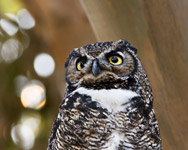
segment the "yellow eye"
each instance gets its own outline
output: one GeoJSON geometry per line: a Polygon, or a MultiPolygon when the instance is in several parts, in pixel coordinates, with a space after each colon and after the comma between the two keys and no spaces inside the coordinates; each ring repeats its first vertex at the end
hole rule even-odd
{"type": "Polygon", "coordinates": [[[122,64],[123,61],[121,57],[116,55],[113,55],[109,57],[109,62],[113,65],[118,65],[122,64]]]}
{"type": "Polygon", "coordinates": [[[82,70],[82,67],[83,69],[86,62],[84,61],[80,61],[78,62],[77,63],[76,67],[78,71],[82,70]]]}

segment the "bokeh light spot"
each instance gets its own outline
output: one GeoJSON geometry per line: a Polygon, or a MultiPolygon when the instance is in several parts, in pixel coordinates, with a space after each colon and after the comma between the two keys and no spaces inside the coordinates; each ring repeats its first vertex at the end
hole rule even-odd
{"type": "Polygon", "coordinates": [[[34,133],[31,128],[25,125],[19,124],[14,126],[13,126],[11,130],[11,136],[15,144],[19,145],[20,146],[24,149],[27,150],[31,149],[34,145],[35,136],[34,133]]]}
{"type": "Polygon", "coordinates": [[[45,53],[40,53],[42,54],[37,55],[34,60],[34,67],[35,71],[39,76],[43,77],[47,77],[49,76],[54,72],[55,68],[55,63],[53,59],[50,55],[45,53]]]}
{"type": "Polygon", "coordinates": [[[27,108],[40,109],[43,105],[44,107],[45,101],[46,103],[45,89],[43,84],[39,81],[33,80],[35,81],[33,81],[29,83],[22,89],[21,96],[21,101],[23,106],[27,108]]]}
{"type": "Polygon", "coordinates": [[[25,150],[29,150],[30,149],[34,146],[35,140],[35,139],[37,136],[40,129],[41,119],[41,117],[39,113],[35,112],[26,112],[28,113],[23,113],[18,123],[13,125],[11,131],[11,135],[13,142],[23,149],[25,150]]]}
{"type": "Polygon", "coordinates": [[[4,60],[9,63],[17,59],[22,54],[23,50],[22,44],[17,40],[12,38],[13,39],[10,39],[6,41],[2,44],[1,51],[1,56],[3,59],[4,60]]]}
{"type": "Polygon", "coordinates": [[[40,124],[41,122],[41,118],[40,114],[35,112],[36,113],[29,113],[23,114],[20,121],[21,121],[21,124],[25,125],[31,128],[35,134],[35,136],[37,136],[39,129],[40,124]]]}
{"type": "Polygon", "coordinates": [[[19,10],[17,15],[18,17],[18,23],[20,27],[27,30],[28,29],[30,29],[34,27],[35,25],[35,21],[31,14],[26,10],[28,9],[22,9],[20,10],[19,10]]]}
{"type": "Polygon", "coordinates": [[[11,36],[15,35],[18,31],[18,26],[17,26],[9,21],[5,19],[1,19],[0,21],[0,25],[5,32],[10,36],[11,36]]]}
{"type": "Polygon", "coordinates": [[[5,17],[6,16],[13,21],[17,22],[18,18],[15,14],[11,13],[5,13],[5,17]]]}

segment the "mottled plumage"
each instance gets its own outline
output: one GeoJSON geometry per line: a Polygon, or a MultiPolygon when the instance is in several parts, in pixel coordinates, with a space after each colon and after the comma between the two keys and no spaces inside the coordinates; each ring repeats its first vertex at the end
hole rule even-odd
{"type": "Polygon", "coordinates": [[[118,40],[120,41],[111,42],[97,43],[74,49],[69,56],[65,65],[66,69],[66,76],[67,88],[65,96],[60,106],[58,115],[53,125],[48,144],[48,150],[147,150],[161,150],[162,148],[158,125],[153,108],[153,99],[152,92],[148,78],[137,55],[137,50],[124,40],[118,40]]]}

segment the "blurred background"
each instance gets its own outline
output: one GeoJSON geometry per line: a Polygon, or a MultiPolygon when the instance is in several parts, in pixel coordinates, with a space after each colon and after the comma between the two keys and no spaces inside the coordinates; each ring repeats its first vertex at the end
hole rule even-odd
{"type": "Polygon", "coordinates": [[[53,122],[57,114],[60,102],[64,95],[65,76],[64,75],[64,64],[68,55],[73,48],[82,46],[89,43],[96,42],[96,40],[87,18],[78,0],[53,0],[49,1],[43,0],[34,0],[30,1],[24,0],[0,0],[0,150],[18,150],[22,149],[27,150],[31,149],[36,150],[41,150],[46,149],[49,135],[53,122]]]}
{"type": "Polygon", "coordinates": [[[188,32],[188,0],[130,0],[44,0],[0,0],[0,150],[42,150],[46,149],[49,135],[53,122],[58,112],[58,108],[61,101],[64,96],[65,78],[64,64],[69,53],[74,48],[98,41],[110,41],[114,40],[125,39],[132,43],[138,50],[138,54],[147,73],[150,79],[154,96],[154,107],[159,124],[164,150],[188,150],[188,111],[187,107],[188,103],[188,32]]]}

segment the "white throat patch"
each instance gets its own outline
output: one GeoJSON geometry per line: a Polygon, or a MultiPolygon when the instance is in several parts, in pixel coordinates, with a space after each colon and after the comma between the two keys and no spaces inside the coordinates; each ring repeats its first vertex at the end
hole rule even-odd
{"type": "Polygon", "coordinates": [[[108,90],[104,89],[98,90],[88,89],[81,87],[74,91],[74,93],[77,92],[80,94],[83,94],[91,96],[92,100],[94,100],[100,103],[103,108],[107,108],[108,110],[109,111],[115,113],[121,111],[122,111],[126,108],[125,104],[123,107],[122,104],[129,102],[131,98],[138,96],[140,96],[137,93],[130,90],[122,89],[110,89],[108,90]]]}

